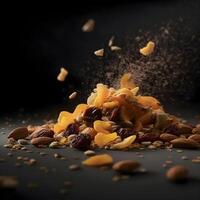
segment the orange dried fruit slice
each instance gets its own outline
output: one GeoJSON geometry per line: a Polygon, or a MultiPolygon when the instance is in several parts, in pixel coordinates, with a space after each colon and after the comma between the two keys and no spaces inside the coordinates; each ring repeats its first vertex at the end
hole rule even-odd
{"type": "Polygon", "coordinates": [[[105,102],[103,105],[104,108],[111,109],[119,106],[119,102],[115,100],[110,102],[105,102]]]}
{"type": "Polygon", "coordinates": [[[135,141],[136,137],[136,135],[131,135],[133,136],[130,136],[126,138],[121,142],[117,143],[112,146],[112,149],[124,149],[128,147],[135,141]]]}
{"type": "Polygon", "coordinates": [[[146,46],[140,49],[140,53],[145,56],[147,56],[151,54],[152,53],[153,53],[155,47],[155,43],[151,41],[149,41],[146,46]]]}
{"type": "Polygon", "coordinates": [[[110,92],[107,86],[102,84],[97,84],[97,90],[96,88],[97,92],[97,96],[94,101],[94,106],[99,107],[101,107],[102,106],[105,101],[106,103],[106,101],[109,96],[110,92]]]}
{"type": "Polygon", "coordinates": [[[109,143],[117,139],[118,137],[117,133],[115,131],[114,133],[108,134],[101,133],[97,133],[97,134],[94,139],[95,144],[99,146],[97,147],[103,147],[109,143]]]}
{"type": "Polygon", "coordinates": [[[75,118],[81,115],[88,107],[88,105],[86,104],[81,104],[77,105],[72,115],[73,115],[74,119],[75,118]]]}
{"type": "Polygon", "coordinates": [[[155,110],[158,109],[162,109],[161,103],[155,98],[150,96],[137,96],[138,103],[139,103],[146,107],[149,107],[155,110]]]}
{"type": "Polygon", "coordinates": [[[110,131],[112,127],[111,128],[111,123],[107,121],[96,120],[93,125],[94,128],[96,132],[109,133],[110,133],[110,131]]]}
{"type": "Polygon", "coordinates": [[[106,154],[103,154],[99,155],[93,156],[87,159],[82,162],[83,165],[96,167],[100,166],[109,165],[113,163],[113,159],[110,155],[106,154]]]}
{"type": "Polygon", "coordinates": [[[58,123],[54,125],[54,129],[53,129],[56,134],[60,133],[61,131],[65,129],[66,128],[58,123]]]}
{"type": "Polygon", "coordinates": [[[132,78],[132,74],[130,73],[125,73],[122,77],[120,81],[120,88],[125,88],[132,89],[136,87],[136,86],[133,81],[132,78]]]}

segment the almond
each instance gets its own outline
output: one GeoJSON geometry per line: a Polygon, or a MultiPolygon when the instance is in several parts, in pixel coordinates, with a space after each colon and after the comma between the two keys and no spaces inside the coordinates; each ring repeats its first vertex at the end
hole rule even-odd
{"type": "Polygon", "coordinates": [[[164,133],[160,135],[160,139],[165,142],[170,142],[170,141],[175,139],[178,137],[175,135],[167,133],[164,133]]]}
{"type": "Polygon", "coordinates": [[[178,138],[173,140],[172,139],[171,144],[174,146],[172,147],[179,148],[194,149],[199,148],[199,144],[195,141],[190,139],[182,138],[178,138]]]}
{"type": "Polygon", "coordinates": [[[187,138],[195,141],[199,143],[200,143],[200,134],[194,134],[188,137],[190,138],[187,138]]]}
{"type": "Polygon", "coordinates": [[[31,139],[39,137],[48,137],[53,138],[54,134],[53,130],[45,128],[39,128],[37,129],[27,138],[31,139]]]}
{"type": "Polygon", "coordinates": [[[188,176],[189,172],[187,168],[181,165],[177,165],[172,167],[167,171],[166,175],[167,179],[168,179],[172,181],[178,181],[186,179],[188,176]]]}
{"type": "Polygon", "coordinates": [[[197,124],[195,128],[193,128],[192,133],[195,134],[200,134],[200,124],[198,124],[198,126],[197,124]]]}
{"type": "Polygon", "coordinates": [[[192,126],[180,123],[174,123],[176,124],[172,124],[167,127],[164,132],[169,133],[176,135],[187,134],[191,134],[192,132],[192,126]]]}
{"type": "Polygon", "coordinates": [[[27,128],[25,127],[19,127],[17,128],[16,128],[9,133],[8,138],[12,138],[16,140],[21,139],[22,139],[26,138],[29,134],[29,132],[27,128]]]}
{"type": "Polygon", "coordinates": [[[46,145],[50,144],[53,140],[53,138],[47,137],[36,137],[38,138],[34,138],[31,140],[31,144],[36,145],[46,145]]]}
{"type": "Polygon", "coordinates": [[[124,173],[131,173],[140,167],[140,163],[136,161],[132,160],[124,160],[117,162],[113,165],[112,169],[113,167],[113,170],[124,173]]]}

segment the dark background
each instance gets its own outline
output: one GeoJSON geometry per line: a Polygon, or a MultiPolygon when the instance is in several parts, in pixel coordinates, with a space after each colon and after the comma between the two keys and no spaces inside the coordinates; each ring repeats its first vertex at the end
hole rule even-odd
{"type": "MultiPolygon", "coordinates": [[[[67,103],[66,95],[75,90],[85,91],[90,86],[81,83],[91,75],[80,72],[80,69],[84,69],[88,60],[94,59],[93,51],[100,48],[114,33],[123,42],[123,35],[132,34],[140,28],[147,29],[151,28],[154,23],[158,24],[169,19],[175,19],[179,16],[189,17],[191,19],[194,32],[199,33],[198,23],[200,23],[199,10],[199,1],[195,0],[189,1],[129,1],[119,2],[111,1],[97,1],[93,2],[89,1],[79,2],[71,2],[67,5],[55,4],[48,3],[43,5],[35,3],[11,5],[5,8],[7,11],[3,18],[2,30],[5,35],[1,38],[3,46],[3,56],[1,68],[0,79],[1,102],[0,111],[16,111],[20,108],[24,108],[29,110],[41,108],[51,105],[67,103]],[[86,20],[92,17],[98,22],[94,32],[86,34],[81,32],[81,27],[86,20]],[[70,75],[67,79],[65,83],[60,83],[56,79],[60,67],[64,66],[70,71],[70,75]]],[[[195,80],[196,87],[191,102],[199,102],[199,82],[195,80]]],[[[95,66],[90,70],[95,70],[99,66],[95,66]]]]}

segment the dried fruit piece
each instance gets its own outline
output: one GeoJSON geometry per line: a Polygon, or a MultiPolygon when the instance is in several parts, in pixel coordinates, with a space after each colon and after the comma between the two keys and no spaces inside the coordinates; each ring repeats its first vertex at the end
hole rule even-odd
{"type": "Polygon", "coordinates": [[[151,41],[149,41],[146,46],[140,49],[140,53],[145,56],[147,56],[153,53],[155,47],[155,43],[151,41]]]}
{"type": "Polygon", "coordinates": [[[98,133],[97,134],[94,139],[95,145],[96,143],[99,147],[103,147],[109,143],[117,139],[118,137],[116,132],[110,134],[98,133]]]}
{"type": "Polygon", "coordinates": [[[79,125],[77,123],[73,123],[69,125],[68,126],[64,132],[63,131],[63,136],[68,137],[70,135],[74,134],[78,134],[79,132],[79,125]]]}
{"type": "Polygon", "coordinates": [[[132,74],[130,73],[125,73],[122,77],[120,81],[120,88],[134,89],[136,86],[135,84],[132,80],[132,74]]]}
{"type": "Polygon", "coordinates": [[[110,94],[110,91],[106,85],[101,84],[97,84],[97,88],[96,89],[97,95],[94,101],[94,106],[99,107],[101,107],[103,104],[104,103],[106,102],[110,94]]]}
{"type": "Polygon", "coordinates": [[[110,155],[106,154],[103,154],[99,155],[93,156],[83,161],[82,164],[88,166],[95,166],[93,167],[100,166],[109,165],[113,163],[113,159],[110,155]]]}
{"type": "Polygon", "coordinates": [[[96,120],[93,125],[96,132],[106,133],[109,134],[112,128],[111,123],[107,121],[96,120]]]}
{"type": "Polygon", "coordinates": [[[172,167],[167,171],[166,175],[167,179],[171,180],[172,181],[180,181],[186,179],[188,176],[189,172],[187,168],[181,165],[177,165],[172,167]]]}
{"type": "Polygon", "coordinates": [[[117,133],[121,138],[122,139],[126,138],[134,134],[134,132],[135,132],[133,128],[120,128],[117,132],[117,133]]]}
{"type": "Polygon", "coordinates": [[[148,107],[154,109],[152,110],[161,109],[162,111],[162,107],[160,103],[156,98],[149,96],[137,96],[137,99],[138,103],[142,104],[144,107],[148,107]]]}
{"type": "Polygon", "coordinates": [[[93,19],[88,19],[88,20],[82,27],[82,31],[85,32],[89,32],[93,31],[93,30],[95,26],[95,20],[93,19]]]}
{"type": "Polygon", "coordinates": [[[179,148],[194,149],[196,149],[200,147],[198,143],[195,141],[190,139],[182,138],[178,138],[173,140],[172,139],[171,144],[174,146],[172,147],[179,148]]]}
{"type": "Polygon", "coordinates": [[[103,103],[103,107],[108,109],[112,109],[119,106],[119,102],[117,101],[110,101],[112,102],[107,102],[103,103]]]}
{"type": "Polygon", "coordinates": [[[136,135],[131,135],[133,136],[130,136],[124,139],[123,141],[113,145],[112,148],[113,149],[124,149],[128,147],[135,141],[136,137],[136,135]]]}
{"type": "Polygon", "coordinates": [[[131,173],[133,172],[140,167],[140,163],[136,161],[132,160],[121,160],[123,161],[116,162],[113,166],[112,168],[116,171],[124,173],[131,173]]]}
{"type": "Polygon", "coordinates": [[[77,134],[71,142],[71,146],[80,150],[85,150],[89,148],[90,147],[91,139],[90,135],[84,134],[79,134],[78,136],[77,134]]]}
{"type": "Polygon", "coordinates": [[[60,72],[57,77],[57,80],[62,82],[65,81],[66,78],[68,74],[68,72],[65,68],[61,67],[63,68],[60,68],[60,72]]]}
{"type": "Polygon", "coordinates": [[[15,140],[22,139],[26,138],[29,134],[29,132],[27,128],[25,127],[20,127],[16,128],[9,133],[8,138],[13,138],[15,140]]]}
{"type": "Polygon", "coordinates": [[[104,55],[104,49],[98,49],[100,50],[96,50],[94,53],[95,55],[99,57],[103,57],[104,55]]]}
{"type": "Polygon", "coordinates": [[[89,123],[92,123],[97,120],[100,120],[102,116],[102,112],[99,108],[93,107],[89,107],[91,108],[86,109],[83,115],[83,120],[89,123]]]}

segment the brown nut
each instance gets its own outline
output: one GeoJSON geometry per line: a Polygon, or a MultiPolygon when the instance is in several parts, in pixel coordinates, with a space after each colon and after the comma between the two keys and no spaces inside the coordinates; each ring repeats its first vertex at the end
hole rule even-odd
{"type": "Polygon", "coordinates": [[[177,165],[172,167],[167,171],[166,175],[167,179],[168,179],[172,181],[178,181],[183,180],[187,178],[189,173],[188,169],[186,167],[179,165],[177,165]]]}
{"type": "Polygon", "coordinates": [[[167,133],[164,133],[160,135],[160,139],[165,142],[170,142],[170,141],[175,139],[178,137],[175,135],[167,133]]]}
{"type": "Polygon", "coordinates": [[[197,124],[195,128],[193,128],[192,133],[195,134],[200,134],[200,124],[198,124],[198,126],[197,124]]]}
{"type": "Polygon", "coordinates": [[[131,173],[140,167],[140,163],[136,161],[130,160],[124,160],[117,162],[113,165],[112,169],[113,167],[113,170],[124,173],[131,173]]]}
{"type": "Polygon", "coordinates": [[[29,132],[27,128],[25,127],[19,127],[17,128],[16,128],[9,133],[8,138],[12,138],[16,140],[21,139],[22,139],[26,138],[29,134],[29,132]]]}
{"type": "Polygon", "coordinates": [[[53,138],[54,134],[53,130],[45,128],[39,128],[37,129],[27,138],[31,139],[39,137],[48,137],[53,138]]]}
{"type": "Polygon", "coordinates": [[[200,143],[200,134],[194,134],[190,136],[187,138],[195,141],[199,143],[200,143]]]}
{"type": "Polygon", "coordinates": [[[190,139],[182,138],[178,138],[173,140],[172,139],[171,144],[174,146],[172,147],[179,148],[194,149],[195,149],[199,148],[199,144],[195,141],[190,139]]]}
{"type": "Polygon", "coordinates": [[[36,146],[39,145],[46,145],[50,144],[53,140],[53,138],[47,137],[36,137],[38,138],[34,138],[31,140],[31,144],[36,145],[36,146]]]}

